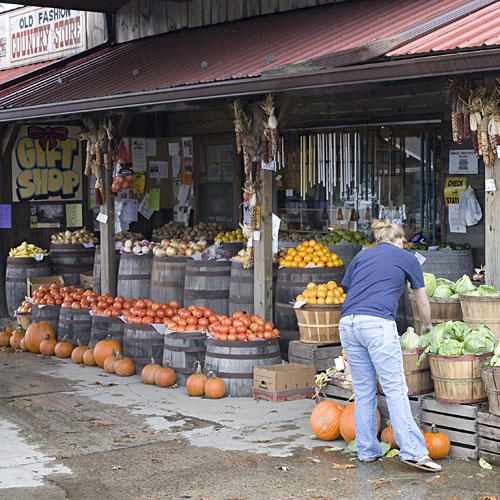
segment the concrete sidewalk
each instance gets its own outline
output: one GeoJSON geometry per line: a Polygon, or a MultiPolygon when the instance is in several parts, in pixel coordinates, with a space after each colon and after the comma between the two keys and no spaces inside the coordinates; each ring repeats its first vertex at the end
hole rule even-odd
{"type": "Polygon", "coordinates": [[[78,366],[66,361],[4,350],[0,357],[0,499],[99,499],[173,499],[178,498],[215,499],[263,499],[356,498],[466,499],[498,494],[500,490],[500,476],[496,470],[482,470],[475,461],[444,460],[445,471],[439,477],[410,470],[395,458],[365,465],[349,460],[349,454],[324,450],[344,443],[324,443],[311,439],[308,421],[314,402],[306,400],[278,403],[255,401],[249,398],[228,398],[216,401],[188,397],[183,389],[163,389],[142,384],[138,376],[123,378],[106,374],[99,368],[78,366]]]}

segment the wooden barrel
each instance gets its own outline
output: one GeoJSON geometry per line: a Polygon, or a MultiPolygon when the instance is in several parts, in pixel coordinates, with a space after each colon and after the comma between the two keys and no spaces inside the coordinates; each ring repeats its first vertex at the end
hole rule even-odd
{"type": "Polygon", "coordinates": [[[50,305],[40,306],[33,303],[31,314],[31,323],[40,322],[48,322],[56,334],[57,334],[59,327],[59,319],[60,315],[61,307],[60,305],[50,305]]]}
{"type": "Polygon", "coordinates": [[[8,257],[7,260],[5,282],[5,294],[9,316],[13,317],[16,310],[25,299],[27,295],[27,279],[36,276],[49,276],[51,273],[50,261],[46,257],[41,261],[37,261],[33,258],[28,257],[24,258],[8,257]]]}
{"type": "Polygon", "coordinates": [[[351,262],[360,250],[361,252],[362,245],[358,244],[340,243],[336,245],[329,245],[328,248],[330,252],[338,255],[343,262],[346,269],[351,262]]]}
{"type": "Polygon", "coordinates": [[[231,342],[208,339],[207,344],[204,372],[213,371],[223,379],[226,387],[226,395],[236,397],[251,397],[253,378],[253,371],[255,367],[281,363],[281,357],[278,339],[243,342],[231,342]]]}
{"type": "Polygon", "coordinates": [[[402,350],[403,360],[403,365],[406,381],[408,388],[408,395],[411,396],[419,395],[433,392],[433,383],[430,370],[429,361],[427,355],[423,360],[419,366],[417,363],[424,349],[417,349],[415,350],[402,350]]]}
{"type": "Polygon", "coordinates": [[[341,266],[334,268],[323,267],[309,268],[291,268],[283,267],[278,270],[276,286],[276,292],[274,310],[274,323],[280,331],[280,343],[282,355],[284,359],[288,359],[288,345],[291,340],[299,340],[299,331],[295,311],[290,303],[304,290],[309,282],[314,282],[317,284],[326,283],[332,280],[340,284],[345,272],[345,267],[341,266]]]}
{"type": "MultiPolygon", "coordinates": [[[[101,292],[101,256],[100,247],[97,245],[95,254],[93,270],[92,275],[92,289],[100,294],[101,292]]],[[[118,269],[120,259],[120,252],[116,251],[116,265],[118,269]]],[[[116,279],[116,274],[115,277],[116,279]]]]}
{"type": "Polygon", "coordinates": [[[121,255],[118,271],[117,293],[126,299],[135,298],[149,298],[150,291],[152,264],[152,257],[150,254],[144,255],[138,255],[125,253],[121,255]]]}
{"type": "Polygon", "coordinates": [[[500,343],[500,297],[488,297],[478,296],[462,295],[460,298],[460,302],[463,315],[463,321],[473,329],[481,324],[487,325],[500,343]]]}
{"type": "Polygon", "coordinates": [[[206,306],[217,314],[223,314],[227,315],[229,311],[229,293],[231,269],[231,261],[203,261],[189,260],[186,265],[186,269],[184,293],[184,305],[206,306]]]}
{"type": "Polygon", "coordinates": [[[98,342],[105,339],[109,336],[123,344],[124,322],[119,318],[100,315],[93,315],[91,323],[91,333],[90,342],[93,347],[98,342]]]}
{"type": "Polygon", "coordinates": [[[339,328],[341,309],[341,305],[305,305],[302,307],[294,310],[296,314],[301,342],[318,344],[333,343],[340,343],[339,328]]]}
{"type": "Polygon", "coordinates": [[[178,301],[181,307],[183,307],[184,301],[184,291],[186,264],[189,258],[181,256],[177,257],[162,257],[154,256],[152,264],[151,281],[151,287],[150,296],[153,301],[160,303],[169,303],[174,299],[178,301]]]}
{"type": "Polygon", "coordinates": [[[132,358],[136,365],[136,373],[140,373],[145,365],[150,363],[152,357],[158,364],[163,358],[164,340],[164,336],[160,334],[150,325],[124,324],[123,345],[123,352],[124,356],[132,358]]]}
{"type": "Polygon", "coordinates": [[[465,274],[470,275],[474,273],[472,250],[448,250],[426,251],[416,251],[427,259],[422,266],[422,271],[434,274],[440,278],[445,278],[452,281],[456,281],[465,274]]]}
{"type": "Polygon", "coordinates": [[[202,367],[204,365],[207,339],[206,333],[200,332],[185,333],[181,332],[174,332],[164,336],[163,365],[171,367],[176,372],[178,385],[185,386],[187,378],[193,373],[195,362],[199,361],[202,367]]]}
{"type": "Polygon", "coordinates": [[[83,244],[56,244],[52,243],[50,248],[53,273],[57,275],[62,275],[64,280],[65,285],[74,285],[79,286],[80,282],[80,274],[89,271],[93,270],[95,254],[95,247],[86,248],[83,244]]]}
{"type": "MultiPolygon", "coordinates": [[[[429,301],[431,309],[431,320],[433,326],[452,320],[455,321],[462,321],[463,317],[459,299],[443,299],[434,297],[430,297],[429,301]]],[[[413,314],[413,323],[416,333],[422,333],[422,326],[423,322],[420,316],[420,312],[417,305],[414,295],[410,292],[409,297],[413,314]]]]}
{"type": "Polygon", "coordinates": [[[434,388],[435,399],[443,403],[463,404],[478,403],[486,401],[487,397],[480,371],[480,362],[488,359],[492,356],[492,352],[480,356],[474,355],[453,356],[429,355],[429,362],[434,388]]]}
{"type": "Polygon", "coordinates": [[[487,366],[481,365],[481,373],[485,389],[487,394],[489,406],[488,411],[493,414],[500,417],[500,367],[496,366],[487,366]]]}
{"type": "Polygon", "coordinates": [[[91,323],[92,319],[90,314],[89,309],[77,309],[61,308],[59,319],[59,325],[57,335],[57,339],[60,340],[65,337],[67,341],[75,345],[79,344],[84,345],[88,345],[90,341],[91,331],[91,323]]]}

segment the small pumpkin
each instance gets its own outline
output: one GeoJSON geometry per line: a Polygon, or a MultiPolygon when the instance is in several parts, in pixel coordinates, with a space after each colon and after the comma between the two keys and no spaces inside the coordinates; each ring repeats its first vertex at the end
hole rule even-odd
{"type": "Polygon", "coordinates": [[[46,337],[40,344],[40,353],[45,356],[51,356],[55,354],[55,347],[57,343],[57,341],[56,340],[51,338],[50,335],[46,335],[46,337]]]}
{"type": "Polygon", "coordinates": [[[113,349],[112,354],[112,355],[105,360],[104,363],[103,367],[105,372],[110,374],[114,374],[115,372],[115,364],[118,360],[118,358],[116,353],[113,349]]]}
{"type": "Polygon", "coordinates": [[[20,329],[14,331],[10,338],[10,344],[11,348],[17,350],[21,349],[21,341],[24,339],[25,335],[20,329]]]}
{"type": "Polygon", "coordinates": [[[94,357],[94,349],[89,346],[85,351],[83,355],[83,364],[87,366],[96,366],[96,363],[94,357]]]}
{"type": "Polygon", "coordinates": [[[5,330],[0,332],[0,347],[9,347],[10,345],[10,339],[12,335],[12,331],[8,330],[5,330]]]}
{"type": "Polygon", "coordinates": [[[176,375],[173,369],[169,367],[161,367],[156,371],[155,376],[155,384],[160,387],[170,387],[176,383],[176,375]]]}
{"type": "Polygon", "coordinates": [[[336,440],[340,434],[340,419],[344,409],[341,405],[329,400],[324,400],[317,404],[311,413],[310,422],[311,429],[315,436],[322,440],[327,441],[336,440]]]}
{"type": "Polygon", "coordinates": [[[36,323],[31,323],[26,331],[26,341],[25,339],[26,346],[30,352],[36,353],[40,353],[40,343],[45,340],[47,335],[50,335],[50,338],[56,339],[55,333],[50,324],[46,322],[40,322],[36,323]]]}
{"type": "Polygon", "coordinates": [[[157,370],[161,368],[161,365],[157,364],[155,364],[154,358],[151,358],[151,360],[150,364],[144,366],[142,370],[141,375],[142,379],[145,384],[154,385],[155,383],[155,377],[157,370]]]}
{"type": "Polygon", "coordinates": [[[89,347],[85,346],[77,345],[73,350],[71,354],[71,359],[73,363],[78,364],[83,364],[83,358],[84,354],[88,348],[89,347]]]}
{"type": "Polygon", "coordinates": [[[393,429],[389,419],[387,423],[387,427],[384,428],[381,433],[380,440],[385,443],[390,444],[392,449],[398,449],[398,446],[396,442],[393,429]]]}
{"type": "MultiPolygon", "coordinates": [[[[350,442],[354,440],[356,435],[355,432],[355,427],[354,414],[355,402],[351,401],[345,408],[342,414],[340,421],[340,434],[346,442],[350,442]]],[[[377,427],[377,433],[379,432],[380,426],[380,414],[378,409],[376,409],[377,427]]]]}
{"type": "Polygon", "coordinates": [[[70,358],[73,350],[74,348],[73,344],[65,340],[66,338],[67,337],[63,337],[63,339],[56,344],[54,350],[56,357],[63,358],[70,358]]]}
{"type": "Polygon", "coordinates": [[[195,364],[195,372],[189,376],[186,382],[186,390],[188,395],[194,397],[202,397],[205,393],[205,384],[207,379],[205,375],[201,372],[201,365],[198,360],[195,364]]]}
{"type": "Polygon", "coordinates": [[[94,348],[94,356],[95,362],[99,367],[104,368],[104,361],[113,354],[113,349],[117,354],[122,352],[122,348],[121,343],[114,339],[109,335],[107,338],[98,342],[97,343],[94,348]]]}
{"type": "Polygon", "coordinates": [[[427,449],[429,453],[429,457],[433,459],[441,459],[445,458],[448,454],[450,450],[451,445],[449,437],[444,433],[438,431],[436,425],[432,424],[430,431],[426,433],[424,437],[427,449]]]}
{"type": "Polygon", "coordinates": [[[221,378],[217,377],[213,371],[209,371],[207,375],[207,380],[205,384],[205,397],[212,399],[219,399],[225,396],[225,386],[224,382],[221,378]]]}
{"type": "Polygon", "coordinates": [[[120,376],[131,376],[135,374],[135,362],[131,358],[123,357],[119,353],[117,357],[113,367],[116,374],[120,376]]]}

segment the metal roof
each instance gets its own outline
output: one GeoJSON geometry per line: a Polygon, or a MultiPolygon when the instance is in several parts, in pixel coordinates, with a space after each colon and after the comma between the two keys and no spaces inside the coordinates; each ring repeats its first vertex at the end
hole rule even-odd
{"type": "Polygon", "coordinates": [[[0,85],[2,85],[27,75],[47,66],[53,63],[53,61],[44,62],[30,65],[17,67],[0,71],[0,85]]]}
{"type": "MultiPolygon", "coordinates": [[[[117,10],[127,2],[127,0],[35,0],[29,1],[20,2],[25,6],[35,6],[46,7],[67,8],[88,11],[112,12],[117,10]]],[[[4,1],[3,3],[11,4],[12,3],[19,3],[18,1],[14,2],[10,1],[4,1]]]]}
{"type": "Polygon", "coordinates": [[[460,19],[450,23],[397,49],[392,51],[387,54],[389,56],[404,56],[434,52],[451,51],[461,49],[469,49],[500,45],[500,0],[460,19]]]}
{"type": "MultiPolygon", "coordinates": [[[[50,68],[43,74],[13,85],[0,87],[0,119],[5,120],[12,116],[25,116],[21,113],[8,114],[13,108],[26,109],[38,107],[55,106],[64,114],[66,109],[83,112],[93,109],[110,109],[110,103],[89,106],[89,102],[120,97],[140,103],[148,100],[148,93],[157,95],[159,91],[193,88],[204,94],[200,88],[219,82],[223,85],[239,79],[265,82],[277,77],[273,72],[281,69],[280,76],[317,72],[317,68],[308,66],[308,62],[326,60],[334,54],[342,55],[361,48],[379,47],[372,56],[381,55],[409,40],[492,2],[484,0],[428,0],[422,3],[411,0],[362,0],[246,19],[241,21],[178,31],[95,50],[73,57],[50,68]]],[[[346,60],[343,65],[360,61],[346,60]]],[[[341,65],[338,60],[333,66],[341,65]]]]}

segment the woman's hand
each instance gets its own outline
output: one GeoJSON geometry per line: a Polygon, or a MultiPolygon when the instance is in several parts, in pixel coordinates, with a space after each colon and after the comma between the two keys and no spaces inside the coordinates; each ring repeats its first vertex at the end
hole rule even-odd
{"type": "Polygon", "coordinates": [[[432,329],[431,312],[429,301],[426,293],[425,288],[413,289],[413,294],[417,303],[418,310],[422,321],[422,327],[423,331],[426,331],[432,329]]]}

